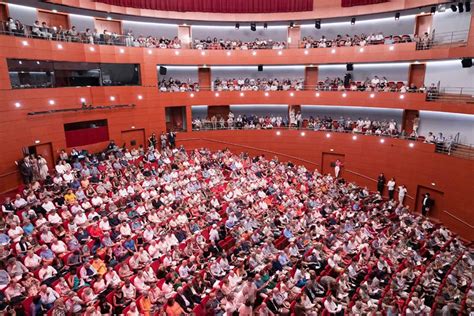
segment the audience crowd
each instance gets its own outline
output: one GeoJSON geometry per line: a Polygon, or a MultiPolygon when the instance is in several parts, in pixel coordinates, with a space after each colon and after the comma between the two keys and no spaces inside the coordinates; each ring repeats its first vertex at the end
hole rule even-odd
{"type": "Polygon", "coordinates": [[[160,92],[181,92],[198,91],[200,90],[199,83],[190,79],[186,81],[181,81],[181,80],[170,77],[171,78],[159,80],[159,88],[160,92]]]}
{"type": "MultiPolygon", "coordinates": [[[[317,91],[354,91],[377,92],[423,93],[426,93],[431,99],[437,95],[438,89],[434,83],[428,89],[424,86],[418,87],[413,83],[409,85],[401,81],[398,82],[390,81],[385,77],[374,76],[372,79],[368,77],[363,81],[352,81],[350,72],[343,78],[337,77],[333,79],[328,77],[323,81],[319,81],[316,86],[306,86],[303,78],[291,79],[282,79],[276,78],[272,79],[264,78],[216,78],[213,82],[211,87],[213,91],[298,91],[310,89],[314,89],[317,91]]],[[[160,91],[165,92],[176,92],[199,91],[199,84],[190,78],[186,82],[170,77],[159,82],[160,91]]]]}
{"type": "Polygon", "coordinates": [[[31,26],[22,24],[19,20],[15,20],[9,17],[5,23],[6,31],[16,36],[31,36],[36,38],[51,39],[60,41],[79,42],[92,44],[113,45],[117,45],[133,47],[164,48],[172,48],[177,49],[181,48],[181,42],[176,35],[172,40],[164,37],[159,38],[151,36],[136,35],[130,30],[124,35],[105,29],[101,32],[96,29],[87,28],[82,31],[77,30],[74,25],[67,29],[61,25],[57,26],[48,26],[46,22],[41,23],[37,21],[31,26]]]}
{"type": "Polygon", "coordinates": [[[74,151],[69,155],[63,151],[53,173],[44,169],[39,182],[32,179],[14,199],[7,198],[2,205],[0,262],[0,308],[36,316],[49,312],[53,315],[79,314],[88,315],[151,315],[160,311],[170,315],[277,315],[293,313],[297,315],[344,314],[373,314],[378,311],[393,315],[406,311],[407,315],[426,314],[431,310],[446,313],[472,310],[471,273],[474,253],[447,229],[411,212],[404,204],[406,189],[400,184],[398,197],[394,197],[395,179],[382,183],[377,193],[337,178],[263,156],[251,158],[245,154],[235,155],[228,151],[211,152],[205,149],[189,151],[174,147],[174,136],[161,134],[159,141],[154,134],[149,139],[150,149],[121,149],[111,142],[106,152],[95,155],[74,151]],[[383,199],[387,187],[390,199],[383,199]]]}
{"type": "Polygon", "coordinates": [[[224,79],[216,78],[213,83],[213,90],[216,91],[282,91],[295,90],[299,91],[304,89],[304,79],[301,78],[297,79],[282,79],[248,78],[240,78],[224,79]]]}
{"type": "Polygon", "coordinates": [[[375,76],[372,78],[367,77],[364,81],[353,81],[351,73],[347,73],[343,78],[339,77],[332,79],[328,77],[323,81],[319,81],[316,90],[325,91],[357,91],[390,92],[413,93],[417,92],[422,93],[426,93],[431,95],[435,95],[438,89],[434,83],[429,87],[427,89],[424,85],[417,87],[414,83],[408,84],[402,81],[389,81],[384,75],[383,77],[375,76]]]}
{"type": "Polygon", "coordinates": [[[226,39],[226,40],[208,37],[204,40],[197,39],[193,41],[193,47],[197,49],[218,50],[244,50],[267,49],[283,49],[287,47],[285,42],[274,41],[270,39],[266,40],[257,38],[253,41],[249,41],[233,40],[226,39]]]}
{"type": "MultiPolygon", "coordinates": [[[[158,37],[147,35],[135,35],[131,29],[122,34],[107,30],[99,31],[96,29],[87,28],[84,30],[78,30],[73,24],[69,29],[61,25],[55,26],[51,26],[46,22],[35,21],[33,25],[25,25],[18,19],[7,17],[7,20],[1,23],[7,33],[17,36],[22,36],[56,40],[61,41],[80,42],[93,44],[116,45],[135,47],[164,48],[169,48],[178,49],[182,48],[181,40],[176,36],[172,39],[164,37],[158,37]]],[[[425,33],[419,36],[416,33],[413,37],[410,35],[396,35],[384,36],[382,32],[369,35],[364,34],[351,36],[347,34],[344,36],[338,35],[333,39],[329,39],[323,36],[318,40],[311,37],[304,37],[300,42],[299,47],[304,48],[316,48],[362,46],[382,44],[392,44],[416,41],[417,45],[417,49],[430,49],[433,41],[433,34],[425,33]]],[[[287,43],[283,41],[274,41],[270,39],[261,39],[257,38],[252,41],[248,41],[212,38],[210,36],[205,39],[194,39],[191,46],[196,49],[215,50],[244,50],[267,49],[283,49],[287,47],[287,43]]]]}
{"type": "Polygon", "coordinates": [[[393,35],[388,36],[384,36],[382,32],[378,33],[373,33],[369,35],[364,34],[351,36],[347,34],[344,36],[338,35],[333,39],[328,39],[324,35],[318,40],[311,37],[312,36],[302,38],[301,45],[302,48],[318,48],[339,47],[362,46],[384,44],[388,45],[397,43],[410,42],[414,41],[410,35],[393,36],[393,35]]]}

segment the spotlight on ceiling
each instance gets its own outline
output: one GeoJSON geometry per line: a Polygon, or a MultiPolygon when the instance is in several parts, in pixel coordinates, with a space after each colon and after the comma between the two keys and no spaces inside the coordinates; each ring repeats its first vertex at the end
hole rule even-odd
{"type": "Polygon", "coordinates": [[[463,13],[464,11],[464,5],[461,1],[460,3],[459,1],[458,6],[459,13],[463,13]]]}
{"type": "Polygon", "coordinates": [[[235,24],[235,29],[239,29],[240,28],[240,24],[238,23],[235,24]]]}
{"type": "Polygon", "coordinates": [[[317,29],[321,29],[321,20],[315,20],[315,28],[317,29]]]}
{"type": "Polygon", "coordinates": [[[353,17],[351,19],[351,25],[354,25],[356,21],[356,19],[357,18],[353,17]]]}
{"type": "Polygon", "coordinates": [[[436,12],[436,6],[432,6],[430,9],[431,14],[435,14],[436,12]]]}
{"type": "Polygon", "coordinates": [[[457,6],[454,4],[452,4],[451,7],[450,7],[453,12],[456,12],[457,10],[457,6]]]}
{"type": "Polygon", "coordinates": [[[292,28],[296,25],[295,24],[292,20],[289,25],[290,28],[292,28]]]}
{"type": "Polygon", "coordinates": [[[264,29],[267,29],[268,28],[268,24],[266,21],[263,25],[264,29]]]}
{"type": "Polygon", "coordinates": [[[395,15],[395,20],[399,20],[400,18],[400,14],[398,11],[395,15]]]}
{"type": "Polygon", "coordinates": [[[256,27],[256,23],[251,23],[250,26],[251,31],[255,31],[254,32],[257,30],[256,27]]]}
{"type": "Polygon", "coordinates": [[[471,10],[471,2],[469,1],[465,1],[465,10],[466,12],[470,12],[471,10]]]}

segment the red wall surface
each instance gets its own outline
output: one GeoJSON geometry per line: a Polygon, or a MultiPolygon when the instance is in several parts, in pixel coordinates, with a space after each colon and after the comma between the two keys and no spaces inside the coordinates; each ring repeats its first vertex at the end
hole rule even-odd
{"type": "Polygon", "coordinates": [[[397,185],[406,184],[409,197],[405,199],[411,209],[414,209],[418,187],[426,187],[442,192],[442,199],[435,200],[437,211],[435,216],[445,224],[466,239],[474,240],[474,223],[472,219],[472,194],[474,187],[472,179],[474,172],[474,161],[455,158],[434,152],[434,145],[418,143],[412,148],[409,141],[385,138],[385,143],[380,143],[380,138],[375,136],[359,136],[354,141],[351,134],[343,134],[331,133],[329,138],[322,132],[306,132],[304,137],[297,130],[281,131],[281,136],[270,130],[250,131],[216,131],[181,133],[177,135],[177,145],[183,145],[188,149],[206,147],[215,150],[227,148],[237,153],[245,151],[252,155],[264,154],[268,159],[278,155],[280,160],[303,164],[310,169],[321,169],[324,154],[339,154],[344,158],[343,177],[372,190],[376,189],[376,178],[380,172],[384,172],[387,179],[395,177],[397,185]]]}

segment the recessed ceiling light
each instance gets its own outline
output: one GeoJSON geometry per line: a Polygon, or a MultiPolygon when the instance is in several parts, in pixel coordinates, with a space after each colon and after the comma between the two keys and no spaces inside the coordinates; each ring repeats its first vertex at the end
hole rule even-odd
{"type": "Polygon", "coordinates": [[[175,51],[175,55],[179,55],[181,53],[179,51],[175,51]]]}
{"type": "Polygon", "coordinates": [[[80,102],[83,103],[87,102],[86,101],[86,99],[84,98],[80,98],[80,102]]]}
{"type": "Polygon", "coordinates": [[[353,140],[357,140],[357,136],[355,135],[353,135],[352,138],[353,140]]]}
{"type": "Polygon", "coordinates": [[[93,52],[94,50],[95,52],[95,48],[93,47],[89,47],[89,50],[93,52]]]}
{"type": "Polygon", "coordinates": [[[327,133],[326,136],[326,138],[330,138],[331,137],[330,133],[327,133]]]}
{"type": "Polygon", "coordinates": [[[266,91],[264,95],[266,96],[269,96],[269,93],[267,92],[266,91]]]}
{"type": "Polygon", "coordinates": [[[21,103],[19,102],[15,102],[15,104],[14,104],[16,108],[17,108],[21,107],[21,103]]]}
{"type": "Polygon", "coordinates": [[[384,139],[380,139],[380,143],[384,143],[386,141],[384,139]]]}
{"type": "Polygon", "coordinates": [[[116,97],[115,99],[115,96],[110,96],[110,101],[115,101],[116,97]]]}
{"type": "Polygon", "coordinates": [[[307,51],[306,49],[304,52],[305,55],[308,55],[309,53],[308,49],[307,51]]]}
{"type": "Polygon", "coordinates": [[[39,144],[40,142],[40,140],[35,140],[35,144],[39,144]]]}
{"type": "Polygon", "coordinates": [[[253,51],[252,54],[254,56],[258,53],[255,51],[253,51]]]}
{"type": "Polygon", "coordinates": [[[306,135],[305,132],[301,132],[301,134],[300,132],[301,136],[305,136],[306,135]]]}
{"type": "Polygon", "coordinates": [[[122,48],[120,48],[120,53],[124,53],[126,51],[122,48]]]}
{"type": "Polygon", "coordinates": [[[137,96],[139,100],[142,100],[143,98],[143,96],[141,95],[139,95],[137,96]]]}
{"type": "Polygon", "coordinates": [[[215,96],[218,97],[219,95],[218,91],[217,93],[216,91],[215,96]]]}
{"type": "Polygon", "coordinates": [[[291,91],[290,96],[293,97],[294,95],[293,91],[292,93],[291,91]]]}
{"type": "Polygon", "coordinates": [[[281,135],[281,132],[280,131],[276,131],[276,135],[279,135],[277,136],[281,135]]]}
{"type": "Polygon", "coordinates": [[[370,98],[374,98],[375,96],[374,92],[373,94],[372,92],[370,95],[370,98]]]}
{"type": "Polygon", "coordinates": [[[243,91],[242,93],[241,91],[240,96],[243,97],[244,95],[243,91]]]}
{"type": "Polygon", "coordinates": [[[53,100],[49,100],[49,102],[47,102],[51,105],[54,105],[55,103],[55,101],[53,100]]]}
{"type": "Polygon", "coordinates": [[[343,93],[342,96],[343,97],[345,98],[347,95],[346,93],[343,93]]]}
{"type": "Polygon", "coordinates": [[[316,92],[316,97],[319,97],[320,95],[319,91],[317,94],[316,92]]]}
{"type": "Polygon", "coordinates": [[[331,52],[333,54],[337,53],[336,52],[336,49],[332,49],[331,52]]]}
{"type": "Polygon", "coordinates": [[[190,97],[194,97],[194,93],[192,93],[191,92],[190,97]]]}
{"type": "Polygon", "coordinates": [[[283,52],[280,50],[279,52],[278,50],[278,55],[282,55],[283,52]]]}
{"type": "Polygon", "coordinates": [[[404,99],[406,97],[404,95],[400,95],[400,99],[404,99]]]}
{"type": "Polygon", "coordinates": [[[412,148],[414,147],[414,143],[409,143],[409,147],[412,148]]]}
{"type": "Polygon", "coordinates": [[[63,49],[63,48],[62,44],[58,44],[57,47],[59,49],[63,49]]]}
{"type": "Polygon", "coordinates": [[[22,45],[24,46],[28,46],[29,45],[28,41],[24,41],[26,40],[22,41],[22,45]]]}

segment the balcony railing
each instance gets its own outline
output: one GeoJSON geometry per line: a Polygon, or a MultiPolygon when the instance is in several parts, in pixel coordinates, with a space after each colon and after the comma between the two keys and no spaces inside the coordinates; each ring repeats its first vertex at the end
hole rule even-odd
{"type": "Polygon", "coordinates": [[[474,104],[474,88],[468,87],[441,87],[434,90],[428,92],[426,96],[426,101],[445,102],[461,103],[474,104]]]}
{"type": "Polygon", "coordinates": [[[443,33],[439,33],[433,32],[432,36],[425,40],[421,39],[417,41],[416,48],[418,50],[428,50],[434,48],[459,47],[467,45],[467,41],[469,34],[469,30],[460,30],[462,31],[447,32],[443,33]]]}

